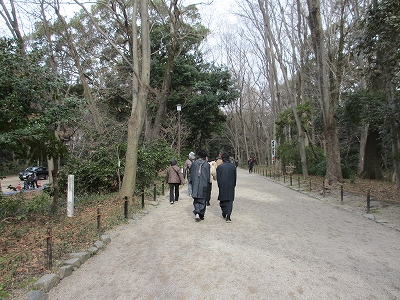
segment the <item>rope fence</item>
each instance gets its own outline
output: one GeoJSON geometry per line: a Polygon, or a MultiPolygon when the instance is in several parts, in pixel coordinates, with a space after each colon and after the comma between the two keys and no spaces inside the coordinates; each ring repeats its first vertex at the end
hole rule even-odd
{"type": "MultiPolygon", "coordinates": [[[[323,197],[326,197],[326,193],[327,189],[325,185],[325,177],[318,183],[312,182],[311,178],[307,179],[302,179],[302,176],[298,175],[294,176],[293,174],[287,174],[283,172],[274,172],[271,167],[261,166],[253,166],[253,172],[264,177],[268,177],[279,182],[281,181],[281,177],[283,177],[283,184],[294,188],[294,183],[297,179],[296,189],[303,190],[311,192],[321,189],[321,193],[323,197]]],[[[371,192],[368,188],[365,195],[356,194],[358,195],[356,196],[365,197],[366,201],[366,213],[370,214],[371,206],[371,192]]],[[[344,195],[345,193],[343,183],[340,186],[340,203],[344,205],[344,195]]],[[[293,170],[290,171],[293,172],[293,170]]]]}

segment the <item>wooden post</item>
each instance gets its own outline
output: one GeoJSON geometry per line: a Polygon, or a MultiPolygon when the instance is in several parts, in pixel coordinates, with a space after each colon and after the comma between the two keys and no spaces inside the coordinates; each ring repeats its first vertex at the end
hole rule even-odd
{"type": "Polygon", "coordinates": [[[101,209],[99,208],[97,208],[97,227],[98,233],[100,236],[101,232],[101,209]]]}
{"type": "Polygon", "coordinates": [[[125,196],[124,207],[124,216],[126,220],[128,217],[128,198],[129,197],[125,196]]]}
{"type": "Polygon", "coordinates": [[[52,269],[52,231],[51,227],[48,227],[47,230],[46,242],[47,248],[47,268],[48,270],[52,269]]]}
{"type": "Polygon", "coordinates": [[[343,204],[343,184],[341,184],[341,204],[343,204]]]}

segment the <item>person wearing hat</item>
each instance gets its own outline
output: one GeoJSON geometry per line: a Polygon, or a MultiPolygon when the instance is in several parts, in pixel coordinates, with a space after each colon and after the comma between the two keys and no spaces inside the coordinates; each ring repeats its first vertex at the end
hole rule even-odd
{"type": "Polygon", "coordinates": [[[186,177],[187,178],[188,188],[188,195],[191,196],[192,196],[192,184],[190,180],[190,170],[192,163],[195,159],[195,154],[194,152],[190,152],[188,156],[188,159],[185,161],[183,169],[183,176],[186,181],[186,177]]]}

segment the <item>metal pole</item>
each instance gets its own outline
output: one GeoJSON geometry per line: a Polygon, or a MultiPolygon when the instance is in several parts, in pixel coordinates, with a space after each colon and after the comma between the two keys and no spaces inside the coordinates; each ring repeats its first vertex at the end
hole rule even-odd
{"type": "Polygon", "coordinates": [[[368,188],[367,193],[367,213],[370,213],[370,191],[368,188]]]}

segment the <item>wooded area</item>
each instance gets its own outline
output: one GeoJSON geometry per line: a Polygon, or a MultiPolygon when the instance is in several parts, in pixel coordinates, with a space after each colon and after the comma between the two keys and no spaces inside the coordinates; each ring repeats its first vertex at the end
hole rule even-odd
{"type": "Polygon", "coordinates": [[[219,25],[221,32],[217,45],[210,45],[208,37],[213,33],[202,22],[199,6],[208,4],[189,4],[182,0],[102,0],[88,7],[75,0],[82,10],[72,17],[64,16],[61,1],[57,0],[8,1],[0,0],[3,32],[0,47],[0,113],[1,175],[16,166],[34,162],[47,165],[51,169],[54,192],[53,210],[57,207],[59,188],[64,189],[67,174],[72,173],[92,189],[84,192],[118,191],[120,197],[132,198],[145,177],[150,178],[165,168],[172,157],[177,157],[178,139],[181,155],[177,159],[182,164],[189,152],[203,147],[213,159],[222,150],[227,151],[243,165],[252,156],[257,163],[271,167],[274,172],[284,172],[287,165],[295,165],[295,171],[306,178],[311,174],[324,175],[328,186],[352,177],[395,181],[400,188],[399,142],[400,138],[399,63],[399,1],[298,1],[237,0],[231,9],[236,21],[219,25]],[[177,103],[183,105],[178,125],[177,103]]]}

